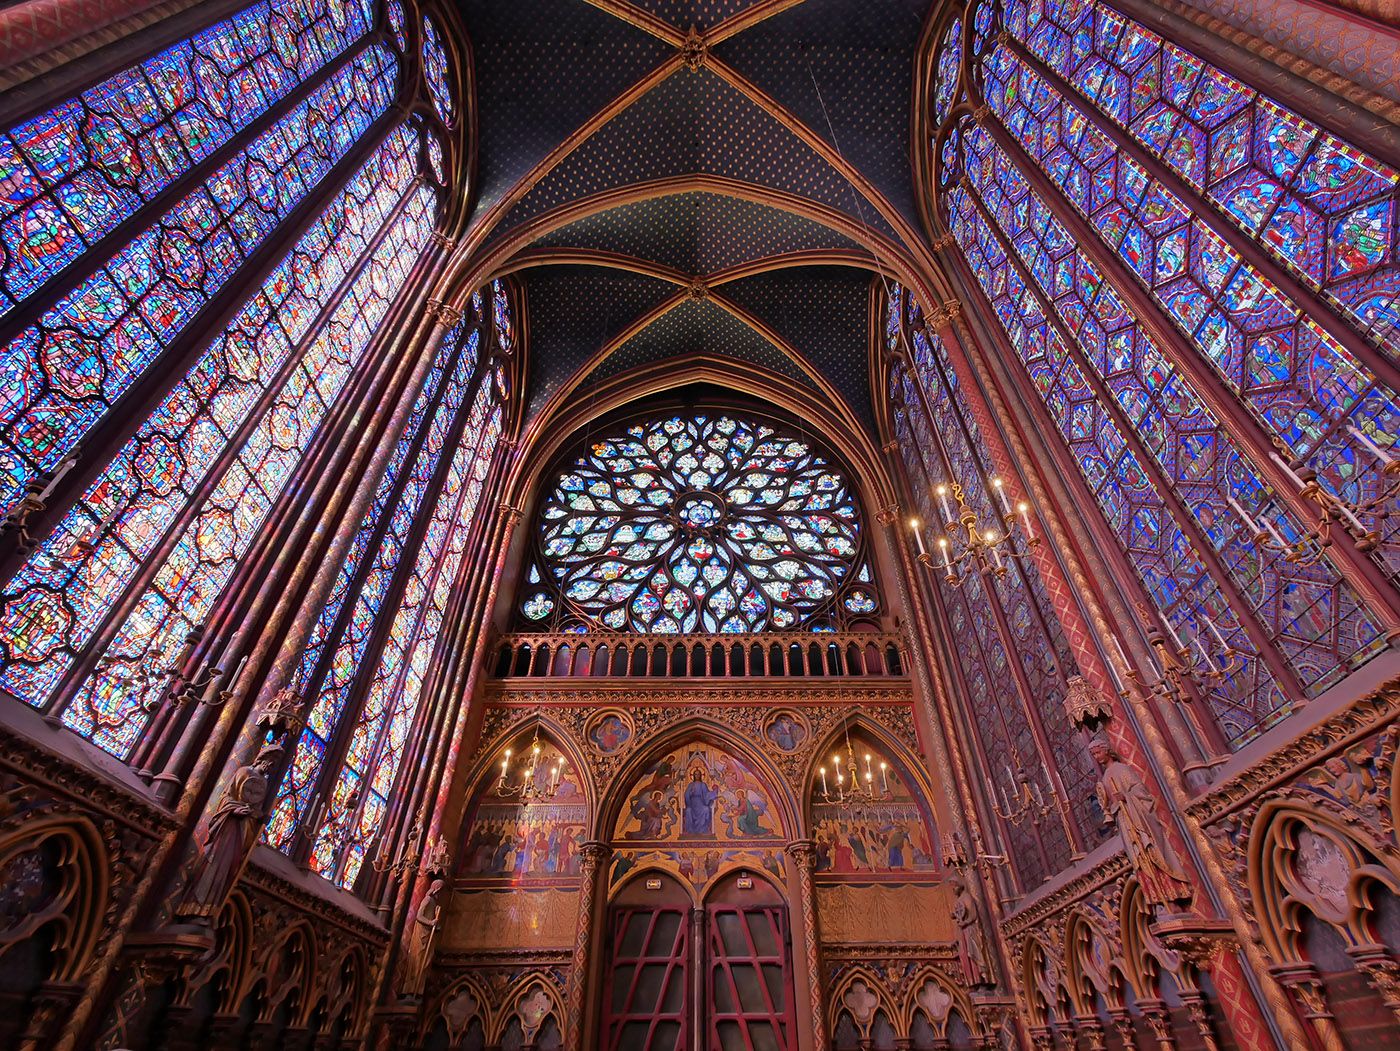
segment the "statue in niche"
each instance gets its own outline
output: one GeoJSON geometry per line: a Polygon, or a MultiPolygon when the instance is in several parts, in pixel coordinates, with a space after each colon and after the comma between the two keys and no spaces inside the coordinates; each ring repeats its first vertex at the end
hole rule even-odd
{"type": "Polygon", "coordinates": [[[966,984],[970,987],[995,984],[988,946],[975,896],[962,875],[952,875],[949,881],[956,894],[952,914],[958,929],[957,940],[959,961],[966,984]]]}
{"type": "Polygon", "coordinates": [[[414,924],[406,957],[401,993],[405,998],[420,997],[425,987],[427,974],[437,933],[442,923],[441,896],[446,883],[437,877],[431,883],[414,917],[414,924]]]}
{"type": "Polygon", "coordinates": [[[206,830],[200,840],[194,875],[176,912],[180,919],[210,925],[242,871],[265,817],[264,806],[268,793],[268,772],[283,753],[279,747],[265,747],[252,763],[241,767],[234,773],[227,792],[210,817],[206,830]]]}
{"type": "Polygon", "coordinates": [[[1089,744],[1090,753],[1103,770],[1096,787],[1096,794],[1106,820],[1116,822],[1128,857],[1138,877],[1146,900],[1157,912],[1192,900],[1192,889],[1156,813],[1152,795],[1140,776],[1117,756],[1106,740],[1098,737],[1089,744]]]}

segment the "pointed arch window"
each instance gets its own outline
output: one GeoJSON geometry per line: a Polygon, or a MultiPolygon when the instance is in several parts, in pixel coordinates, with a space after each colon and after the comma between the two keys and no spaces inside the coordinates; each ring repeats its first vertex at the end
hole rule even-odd
{"type": "Polygon", "coordinates": [[[353,885],[386,822],[390,799],[429,684],[429,674],[453,589],[461,584],[470,539],[479,532],[484,488],[498,452],[509,394],[500,327],[478,293],[472,314],[448,332],[378,489],[372,511],[355,536],[332,599],[323,610],[291,686],[313,699],[311,712],[273,806],[263,837],[270,845],[306,860],[313,871],[345,888],[353,885]]]}
{"type": "MultiPolygon", "coordinates": [[[[4,299],[0,330],[11,381],[0,434],[0,483],[10,498],[77,461],[102,457],[94,481],[64,499],[58,522],[0,591],[0,689],[49,713],[116,756],[128,757],[164,701],[158,670],[201,628],[322,431],[376,345],[379,331],[431,241],[440,196],[419,170],[431,139],[418,118],[403,123],[391,114],[402,84],[399,55],[382,39],[378,11],[369,4],[276,0],[246,9],[10,131],[0,142],[0,164],[16,193],[3,206],[52,204],[86,239],[32,282],[27,298],[4,299]],[[50,128],[45,154],[32,145],[39,127],[50,128]],[[100,210],[105,225],[88,223],[83,208],[100,210]]],[[[5,287],[36,250],[3,228],[5,287]]]]}
{"type": "MultiPolygon", "coordinates": [[[[1001,770],[1003,762],[1042,778],[1041,770],[1053,770],[1070,803],[1073,832],[1053,817],[1042,823],[1003,824],[1014,867],[1024,887],[1034,887],[1067,865],[1077,849],[1100,838],[1100,820],[1092,805],[1094,768],[1063,707],[1067,679],[1079,671],[1036,567],[1015,565],[1001,577],[970,576],[963,587],[951,587],[935,574],[938,598],[951,634],[976,736],[991,769],[1001,770]]],[[[917,515],[925,522],[939,522],[943,516],[932,500],[936,486],[961,481],[971,506],[983,521],[997,521],[1001,513],[991,506],[992,462],[976,420],[964,409],[967,403],[942,336],[924,324],[923,310],[904,289],[894,285],[887,304],[886,340],[892,352],[908,341],[909,357],[897,357],[888,377],[895,432],[917,515]]]]}
{"type": "MultiPolygon", "coordinates": [[[[1381,472],[1400,422],[1394,390],[1397,172],[1102,2],[1008,0],[974,5],[976,75],[961,89],[986,98],[987,112],[957,117],[935,133],[933,145],[940,212],[1026,373],[1148,595],[1172,631],[1189,641],[1220,639],[1247,655],[1242,669],[1211,685],[1209,701],[1230,743],[1242,742],[1384,650],[1381,624],[1330,551],[1300,562],[1253,540],[1260,529],[1288,545],[1308,535],[1297,498],[1277,487],[1290,471],[1308,469],[1338,498],[1363,506],[1387,484],[1381,472]],[[1289,463],[1268,462],[1275,446],[1289,463]]],[[[1379,541],[1356,550],[1392,579],[1400,564],[1395,524],[1361,509],[1359,516],[1379,541]]]]}

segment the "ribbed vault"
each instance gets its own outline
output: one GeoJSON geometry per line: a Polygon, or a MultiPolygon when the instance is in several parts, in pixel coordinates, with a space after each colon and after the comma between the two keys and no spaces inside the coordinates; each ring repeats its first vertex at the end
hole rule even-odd
{"type": "Polygon", "coordinates": [[[916,54],[931,7],[923,0],[881,0],[855,5],[834,0],[644,0],[523,0],[461,7],[472,51],[477,129],[473,218],[456,247],[457,289],[485,275],[515,274],[529,307],[528,418],[553,417],[571,400],[595,398],[621,381],[703,356],[782,377],[808,397],[873,432],[868,359],[871,280],[931,268],[916,203],[909,132],[916,54]]]}

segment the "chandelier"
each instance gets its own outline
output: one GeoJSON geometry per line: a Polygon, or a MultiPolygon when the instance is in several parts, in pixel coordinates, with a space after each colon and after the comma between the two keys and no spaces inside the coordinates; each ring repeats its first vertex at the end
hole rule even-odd
{"type": "MultiPolygon", "coordinates": [[[[956,481],[938,484],[934,490],[943,520],[942,535],[938,535],[935,543],[938,553],[936,567],[950,586],[961,587],[973,571],[1004,576],[1011,561],[1031,558],[1030,550],[1040,542],[1032,531],[1029,502],[1021,501],[1013,508],[1002,478],[991,477],[991,487],[1002,514],[991,525],[984,525],[977,514],[967,503],[962,485],[956,481]]],[[[926,546],[920,521],[915,518],[908,523],[915,539],[919,561],[926,566],[935,567],[935,559],[926,546]]]]}
{"type": "Polygon", "coordinates": [[[844,729],[844,752],[839,748],[832,756],[832,773],[829,779],[827,766],[819,767],[823,803],[851,809],[859,808],[889,793],[888,763],[881,759],[876,766],[874,754],[867,752],[863,754],[863,769],[857,759],[850,737],[848,724],[844,729]],[[876,770],[879,774],[879,788],[876,787],[876,770]]]}
{"type": "Polygon", "coordinates": [[[508,748],[504,750],[500,773],[495,789],[498,795],[509,797],[517,797],[527,804],[546,801],[555,797],[559,788],[566,759],[560,754],[541,780],[539,776],[542,751],[538,724],[527,757],[520,769],[519,781],[513,779],[512,750],[508,748]]]}

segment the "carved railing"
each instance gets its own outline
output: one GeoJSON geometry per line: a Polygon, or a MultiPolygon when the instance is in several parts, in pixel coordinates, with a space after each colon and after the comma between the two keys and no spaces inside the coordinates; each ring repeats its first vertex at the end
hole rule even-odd
{"type": "Polygon", "coordinates": [[[898,634],[869,632],[826,633],[796,632],[722,635],[684,635],[521,633],[506,635],[499,640],[493,670],[496,678],[722,678],[755,677],[811,678],[821,677],[908,678],[910,664],[905,639],[898,634]]]}

